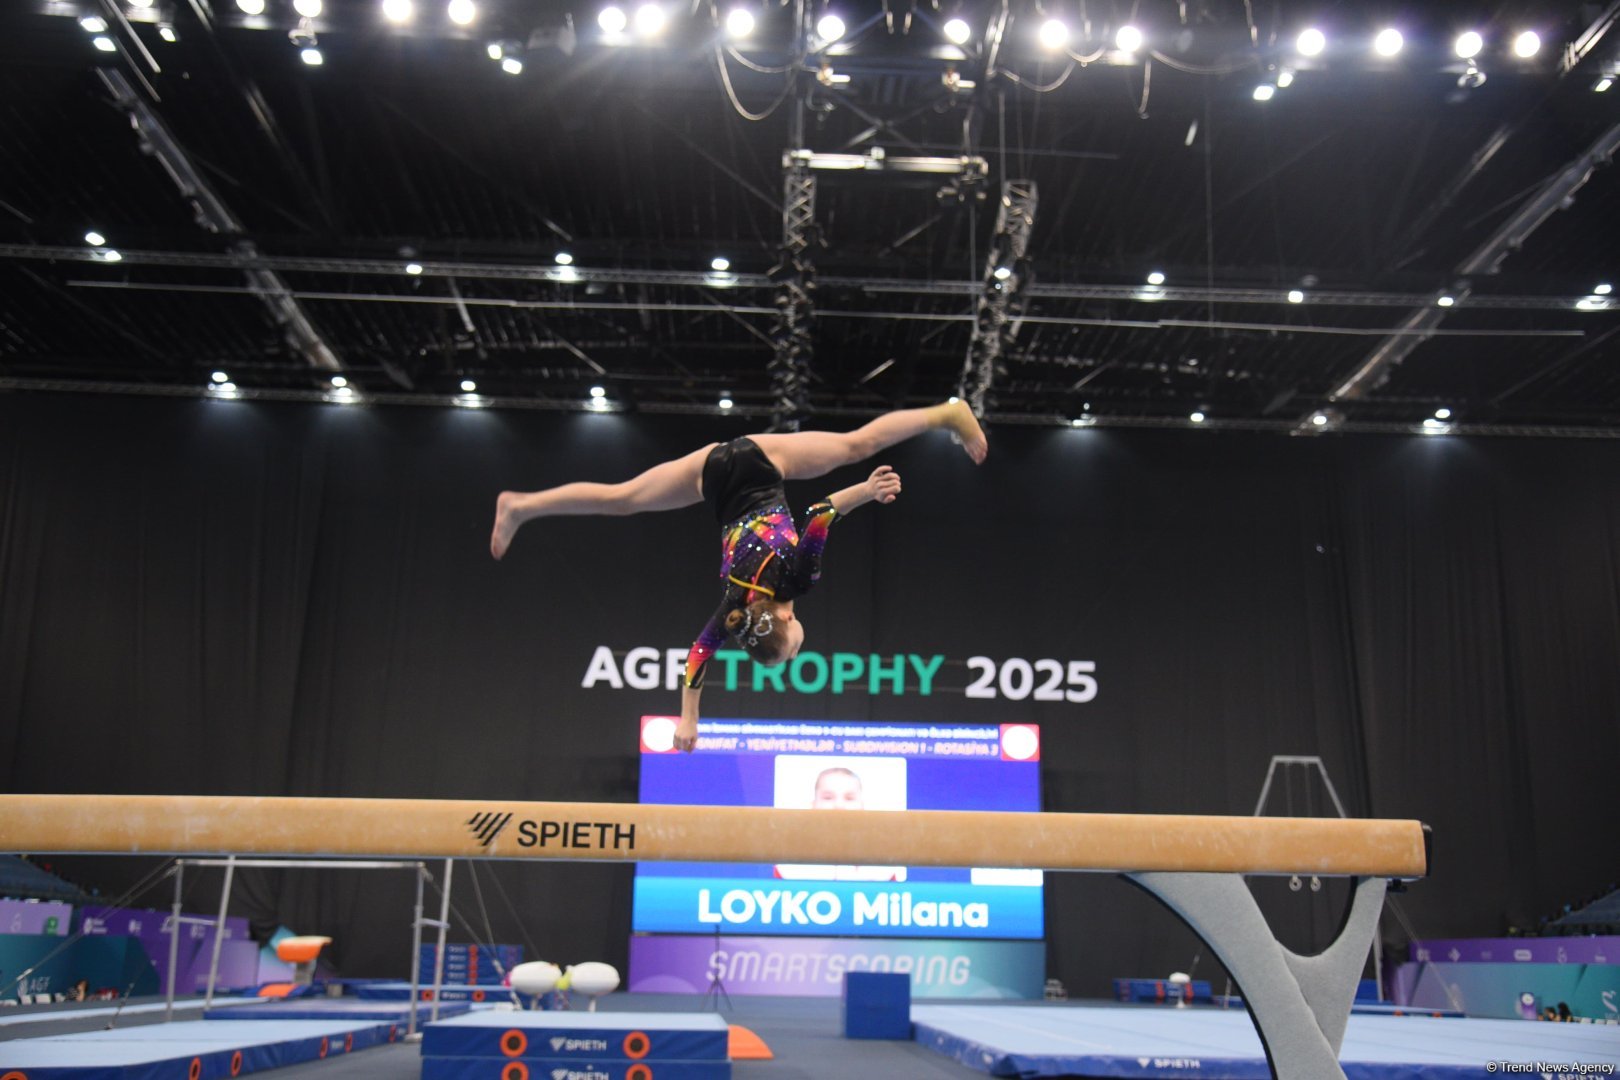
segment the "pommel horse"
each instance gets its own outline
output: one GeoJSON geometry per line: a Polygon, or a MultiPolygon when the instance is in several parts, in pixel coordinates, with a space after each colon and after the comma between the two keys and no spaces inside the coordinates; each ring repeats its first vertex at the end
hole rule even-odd
{"type": "Polygon", "coordinates": [[[1427,876],[1430,833],[1417,821],[1196,816],[938,811],[820,813],[792,809],[628,804],[199,796],[0,795],[0,852],[335,857],[420,857],[613,861],[667,861],[988,867],[1117,873],[1150,893],[1181,917],[1212,949],[1239,987],[1278,1080],[1318,1080],[1345,1075],[1337,1062],[1355,991],[1376,927],[1387,884],[1427,876]],[[1355,879],[1345,924],[1334,943],[1317,956],[1296,955],[1277,942],[1242,878],[1250,874],[1340,876],[1355,879]]]}

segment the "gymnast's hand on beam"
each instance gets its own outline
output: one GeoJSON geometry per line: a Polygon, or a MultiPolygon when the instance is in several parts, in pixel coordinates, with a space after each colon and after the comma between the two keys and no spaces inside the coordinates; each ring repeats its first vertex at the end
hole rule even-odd
{"type": "Polygon", "coordinates": [[[688,753],[692,752],[697,748],[698,734],[699,706],[701,688],[683,687],[681,698],[681,718],[677,726],[674,737],[674,745],[677,750],[688,753]]]}

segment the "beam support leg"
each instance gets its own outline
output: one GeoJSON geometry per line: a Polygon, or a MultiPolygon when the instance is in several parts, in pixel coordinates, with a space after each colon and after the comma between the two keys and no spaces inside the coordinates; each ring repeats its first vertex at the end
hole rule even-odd
{"type": "Polygon", "coordinates": [[[1157,898],[1178,915],[1205,941],[1236,981],[1265,1048],[1270,1067],[1277,1080],[1326,1080],[1345,1077],[1337,1060],[1358,981],[1374,936],[1387,884],[1383,878],[1357,878],[1346,922],[1337,939],[1321,954],[1303,957],[1283,947],[1276,939],[1241,875],[1150,872],[1122,875],[1157,898]]]}

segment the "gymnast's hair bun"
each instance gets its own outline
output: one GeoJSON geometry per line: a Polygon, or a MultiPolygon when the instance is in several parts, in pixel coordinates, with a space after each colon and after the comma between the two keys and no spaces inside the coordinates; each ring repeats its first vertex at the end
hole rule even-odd
{"type": "Polygon", "coordinates": [[[724,625],[728,634],[737,635],[745,633],[752,619],[746,609],[739,608],[728,612],[725,618],[724,625]]]}

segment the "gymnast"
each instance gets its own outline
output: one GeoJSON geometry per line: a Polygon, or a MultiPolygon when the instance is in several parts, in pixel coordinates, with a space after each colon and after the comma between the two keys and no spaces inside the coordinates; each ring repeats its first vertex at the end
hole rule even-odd
{"type": "Polygon", "coordinates": [[[936,428],[950,430],[976,464],[984,460],[988,447],[982,430],[967,403],[957,400],[936,406],[890,412],[849,433],[809,432],[752,435],[709,445],[618,484],[575,482],[536,492],[501,492],[490,544],[493,557],[502,559],[521,524],[538,517],[566,515],[622,515],[676,509],[707,501],[721,525],[723,600],[690,648],[674,744],[687,753],[696,748],[700,693],[708,661],[731,635],[756,663],[778,664],[793,658],[802,646],[804,631],[793,604],[819,579],[821,557],[831,523],[867,502],[892,503],[901,491],[900,477],[888,466],[877,467],[865,481],[835,492],[809,508],[798,531],[785,497],[784,481],[816,478],[936,428]]]}

